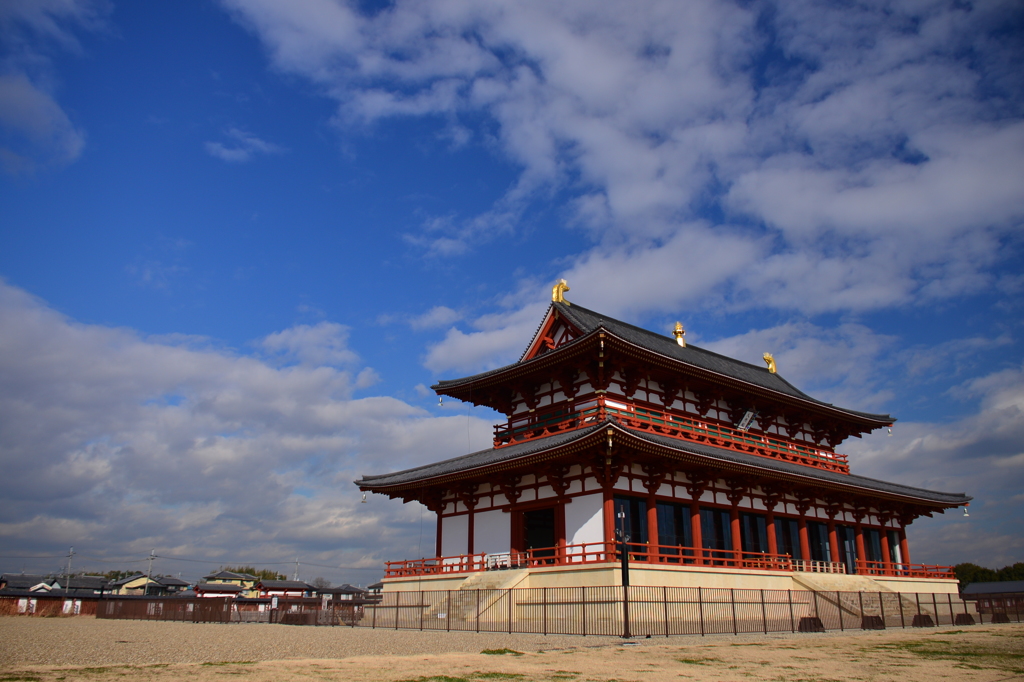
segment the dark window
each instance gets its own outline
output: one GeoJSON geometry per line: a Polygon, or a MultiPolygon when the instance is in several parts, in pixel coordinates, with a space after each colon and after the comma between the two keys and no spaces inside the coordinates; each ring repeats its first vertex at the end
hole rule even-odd
{"type": "Polygon", "coordinates": [[[659,544],[665,546],[677,546],[692,547],[692,529],[690,519],[690,506],[663,502],[657,502],[659,544]]]}
{"type": "Polygon", "coordinates": [[[807,524],[808,536],[810,548],[811,560],[823,562],[831,561],[827,527],[824,523],[809,521],[807,524]]]}
{"type": "MultiPolygon", "coordinates": [[[[693,557],[693,550],[685,550],[673,549],[673,547],[693,547],[692,530],[689,505],[685,505],[663,502],[657,502],[658,524],[658,539],[661,546],[659,552],[663,555],[681,555],[689,557],[693,557]]],[[[679,563],[679,559],[669,559],[666,561],[679,563]]]]}
{"type": "Polygon", "coordinates": [[[554,507],[523,512],[524,531],[523,536],[526,550],[541,550],[532,552],[534,557],[554,556],[554,547],[556,543],[555,532],[555,512],[554,507]]]}
{"type": "Polygon", "coordinates": [[[856,548],[855,529],[849,526],[837,525],[836,530],[839,549],[840,561],[846,565],[848,573],[852,574],[856,572],[856,548]]]}
{"type": "Polygon", "coordinates": [[[788,518],[775,518],[777,547],[779,554],[788,555],[795,559],[802,559],[799,540],[799,528],[797,520],[788,518]]]}
{"type": "Polygon", "coordinates": [[[728,550],[732,549],[732,540],[730,514],[727,510],[700,508],[702,541],[703,547],[707,549],[728,550]]]}
{"type": "Polygon", "coordinates": [[[630,552],[637,553],[645,553],[648,539],[646,509],[646,500],[639,498],[615,496],[614,500],[615,508],[616,536],[618,540],[618,533],[622,533],[630,540],[630,552]]]}
{"type": "Polygon", "coordinates": [[[863,531],[865,546],[865,551],[867,555],[866,561],[876,562],[883,562],[880,538],[880,532],[876,529],[866,529],[863,531]]]}
{"type": "Polygon", "coordinates": [[[742,545],[744,552],[757,553],[768,553],[768,548],[766,519],[764,515],[749,513],[743,513],[740,518],[741,522],[742,536],[742,545]]]}

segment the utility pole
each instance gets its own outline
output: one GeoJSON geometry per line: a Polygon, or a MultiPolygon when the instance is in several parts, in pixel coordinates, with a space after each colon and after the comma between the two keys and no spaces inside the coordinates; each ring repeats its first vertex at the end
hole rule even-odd
{"type": "Polygon", "coordinates": [[[71,547],[67,556],[68,561],[67,564],[66,583],[64,587],[66,592],[70,589],[71,571],[72,558],[75,553],[74,552],[73,547],[71,547]]]}
{"type": "Polygon", "coordinates": [[[154,548],[148,558],[148,562],[147,581],[144,590],[144,596],[148,596],[148,592],[149,584],[151,579],[153,562],[156,557],[154,548]]]}
{"type": "Polygon", "coordinates": [[[299,579],[299,560],[300,559],[296,558],[295,565],[295,570],[293,580],[298,581],[299,579]]]}

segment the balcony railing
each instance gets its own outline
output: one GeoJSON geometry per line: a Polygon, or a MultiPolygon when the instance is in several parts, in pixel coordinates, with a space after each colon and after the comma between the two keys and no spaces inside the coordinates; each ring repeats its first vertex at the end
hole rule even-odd
{"type": "MultiPolygon", "coordinates": [[[[563,566],[575,566],[620,562],[620,544],[597,542],[495,554],[485,553],[392,562],[386,562],[385,578],[413,577],[471,573],[487,570],[563,566]]],[[[845,563],[796,560],[789,555],[743,551],[642,544],[626,544],[630,561],[647,566],[654,565],[694,568],[703,567],[791,572],[849,573],[845,563]]],[[[953,567],[856,561],[856,574],[875,576],[954,579],[953,567]]]]}
{"type": "Polygon", "coordinates": [[[627,427],[689,441],[698,442],[736,451],[843,473],[849,473],[848,461],[845,455],[807,445],[756,434],[683,416],[670,412],[621,403],[600,396],[576,406],[571,412],[565,407],[515,416],[506,424],[495,425],[493,446],[498,447],[588,427],[612,415],[627,427]]]}

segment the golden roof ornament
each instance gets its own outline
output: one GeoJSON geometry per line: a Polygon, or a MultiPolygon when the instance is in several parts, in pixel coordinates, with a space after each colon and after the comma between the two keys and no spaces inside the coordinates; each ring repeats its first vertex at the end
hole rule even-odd
{"type": "Polygon", "coordinates": [[[771,353],[765,352],[762,357],[765,362],[766,362],[768,371],[773,374],[777,373],[777,368],[775,360],[771,353]]]}
{"type": "Polygon", "coordinates": [[[564,296],[564,292],[571,291],[565,279],[560,279],[552,289],[552,301],[558,303],[563,303],[566,305],[571,305],[569,301],[565,300],[564,296]]]}
{"type": "Polygon", "coordinates": [[[677,321],[674,328],[673,333],[677,343],[681,347],[686,347],[685,335],[685,331],[681,322],[677,321]]]}

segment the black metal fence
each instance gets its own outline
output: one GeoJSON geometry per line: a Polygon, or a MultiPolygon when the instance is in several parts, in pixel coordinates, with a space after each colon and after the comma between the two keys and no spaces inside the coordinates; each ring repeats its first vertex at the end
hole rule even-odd
{"type": "Polygon", "coordinates": [[[632,586],[622,587],[530,588],[399,592],[385,593],[378,603],[323,602],[315,599],[280,600],[274,608],[250,609],[230,599],[110,599],[100,602],[96,617],[203,622],[264,622],[303,625],[328,625],[392,629],[623,636],[667,636],[901,628],[1000,622],[1022,622],[1020,609],[981,614],[974,603],[950,594],[873,592],[826,592],[632,586]]]}

